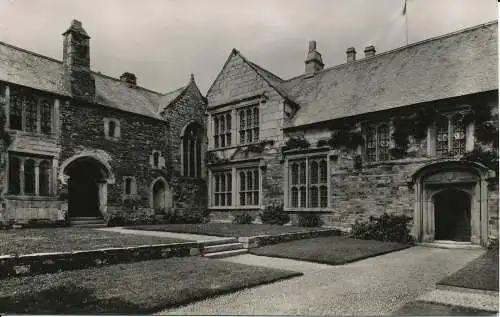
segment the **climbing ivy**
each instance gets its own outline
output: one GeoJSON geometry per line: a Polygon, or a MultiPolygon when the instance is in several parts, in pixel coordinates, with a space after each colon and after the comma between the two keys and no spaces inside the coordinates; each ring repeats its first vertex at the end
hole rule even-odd
{"type": "Polygon", "coordinates": [[[364,145],[364,139],[362,133],[356,129],[355,125],[345,125],[339,129],[333,129],[333,131],[328,139],[324,139],[318,140],[317,145],[318,147],[325,146],[329,146],[332,148],[344,148],[352,150],[356,150],[360,146],[364,145]]]}
{"type": "Polygon", "coordinates": [[[310,143],[303,137],[292,137],[288,139],[284,147],[283,146],[283,150],[300,149],[305,149],[310,147],[310,143]]]}

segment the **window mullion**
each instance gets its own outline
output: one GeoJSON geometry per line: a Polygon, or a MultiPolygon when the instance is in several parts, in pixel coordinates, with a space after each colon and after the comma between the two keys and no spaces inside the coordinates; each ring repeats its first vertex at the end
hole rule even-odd
{"type": "Polygon", "coordinates": [[[453,126],[451,118],[448,118],[448,153],[452,153],[453,151],[453,126]]]}
{"type": "Polygon", "coordinates": [[[306,194],[306,200],[305,207],[308,208],[309,206],[309,193],[310,189],[309,188],[310,184],[309,177],[309,159],[310,158],[306,157],[305,172],[306,179],[306,183],[305,188],[306,186],[306,191],[305,196],[306,194]]]}

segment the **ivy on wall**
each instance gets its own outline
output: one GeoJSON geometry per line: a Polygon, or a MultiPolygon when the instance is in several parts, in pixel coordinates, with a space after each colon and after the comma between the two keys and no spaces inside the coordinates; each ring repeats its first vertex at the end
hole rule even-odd
{"type": "Polygon", "coordinates": [[[305,149],[310,147],[310,143],[303,137],[292,137],[288,139],[284,147],[283,148],[284,152],[285,150],[298,149],[305,149]]]}
{"type": "Polygon", "coordinates": [[[345,125],[339,129],[334,129],[329,138],[327,139],[318,140],[317,147],[328,146],[336,149],[343,148],[351,150],[356,150],[360,146],[364,145],[364,139],[361,131],[358,131],[354,125],[345,125]]]}

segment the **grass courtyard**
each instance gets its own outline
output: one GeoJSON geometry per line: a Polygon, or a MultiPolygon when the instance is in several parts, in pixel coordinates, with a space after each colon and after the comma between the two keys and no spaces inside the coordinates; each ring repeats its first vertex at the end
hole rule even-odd
{"type": "Polygon", "coordinates": [[[244,224],[222,223],[204,223],[200,224],[172,224],[150,225],[144,225],[128,227],[130,229],[156,231],[160,231],[195,234],[215,236],[226,237],[246,237],[262,235],[277,235],[286,233],[303,232],[316,231],[322,228],[312,228],[263,224],[244,224]]]}
{"type": "Polygon", "coordinates": [[[296,276],[302,275],[302,273],[232,263],[200,257],[188,257],[186,258],[174,258],[114,265],[102,267],[2,280],[2,287],[0,291],[0,313],[11,314],[131,314],[150,314],[166,308],[173,307],[220,294],[296,276]]]}
{"type": "Polygon", "coordinates": [[[72,251],[91,250],[103,248],[134,246],[157,244],[165,244],[187,242],[186,240],[138,235],[116,233],[86,228],[69,228],[50,228],[28,229],[20,229],[4,230],[0,231],[0,255],[13,254],[27,254],[45,252],[57,252],[72,251]]]}
{"type": "Polygon", "coordinates": [[[293,259],[326,264],[337,265],[343,264],[363,259],[374,256],[404,249],[410,247],[410,245],[400,243],[369,240],[352,239],[338,236],[322,237],[292,241],[278,244],[265,246],[250,250],[251,253],[257,255],[293,259]]]}

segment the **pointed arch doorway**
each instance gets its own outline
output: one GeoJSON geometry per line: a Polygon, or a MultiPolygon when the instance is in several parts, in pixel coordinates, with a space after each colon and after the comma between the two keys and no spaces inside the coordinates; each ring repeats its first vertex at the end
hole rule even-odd
{"type": "Polygon", "coordinates": [[[170,188],[167,183],[163,177],[158,177],[151,183],[150,190],[151,194],[150,201],[151,207],[155,214],[163,214],[169,211],[172,206],[172,196],[170,188]]]}

